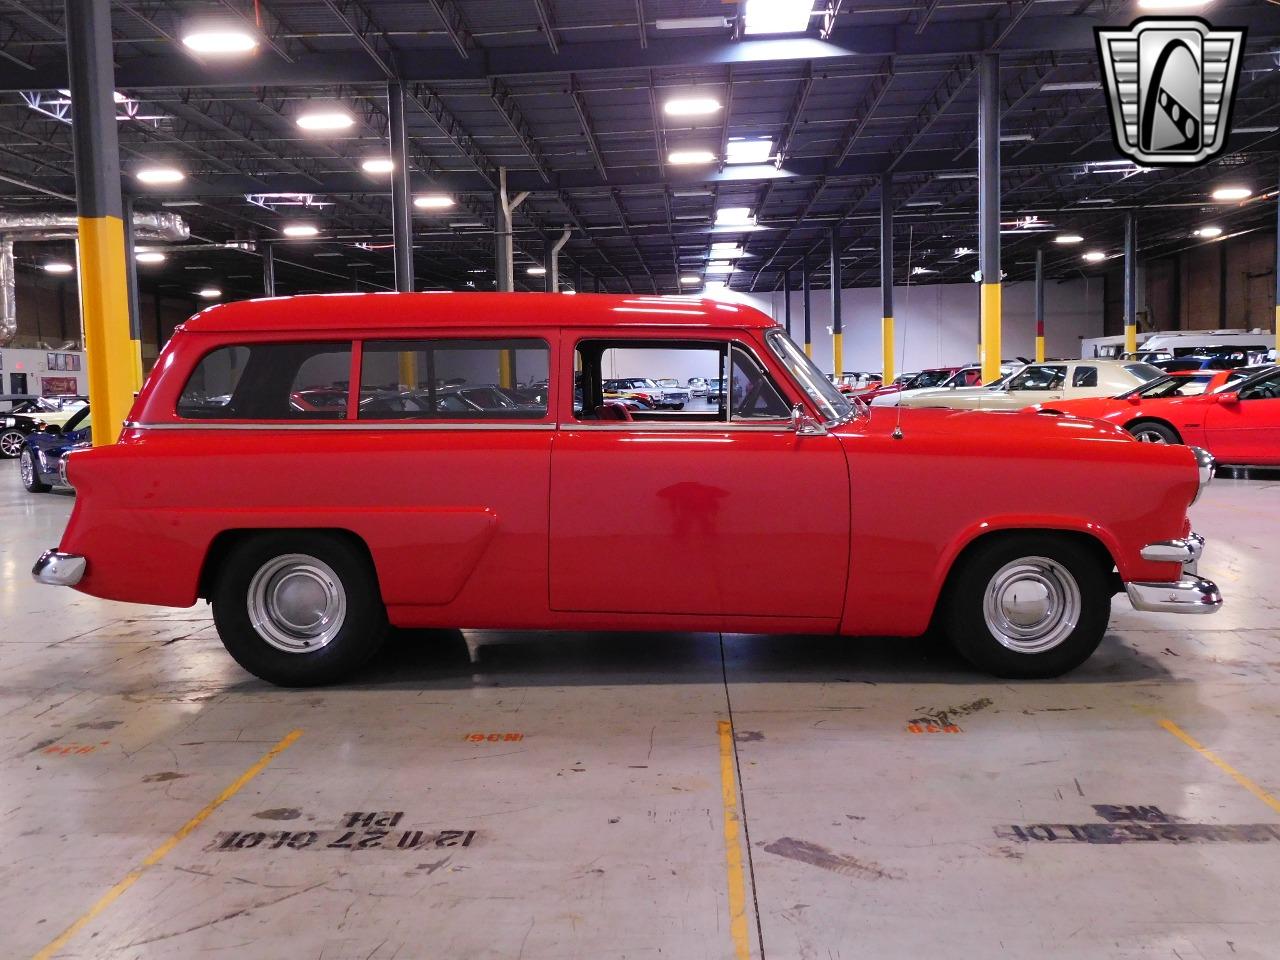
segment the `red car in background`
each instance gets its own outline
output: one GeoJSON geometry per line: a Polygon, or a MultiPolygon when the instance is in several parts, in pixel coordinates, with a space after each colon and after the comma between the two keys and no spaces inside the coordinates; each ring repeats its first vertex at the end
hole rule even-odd
{"type": "MultiPolygon", "coordinates": [[[[868,404],[876,397],[895,394],[908,389],[924,389],[940,387],[964,367],[958,366],[924,369],[908,379],[897,381],[860,394],[859,398],[868,404]]],[[[967,382],[961,385],[968,386],[978,385],[981,376],[976,371],[971,383],[967,382]]]]}
{"type": "Polygon", "coordinates": [[[1189,374],[1174,374],[1151,381],[1115,398],[1091,398],[1040,404],[1026,409],[1037,412],[1053,412],[1109,422],[1125,428],[1139,441],[1166,444],[1184,443],[1205,448],[1222,464],[1280,465],[1280,368],[1269,366],[1225,371],[1201,371],[1189,374]]]}

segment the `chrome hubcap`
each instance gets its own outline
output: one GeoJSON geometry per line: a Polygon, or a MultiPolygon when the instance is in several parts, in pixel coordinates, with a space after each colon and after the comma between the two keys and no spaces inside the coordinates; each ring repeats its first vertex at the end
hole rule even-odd
{"type": "Polygon", "coordinates": [[[20,462],[20,474],[21,478],[25,484],[29,485],[33,483],[35,477],[34,462],[32,457],[29,452],[24,452],[21,457],[20,462]]]}
{"type": "Polygon", "coordinates": [[[306,653],[321,649],[333,640],[346,620],[347,600],[340,579],[330,566],[317,558],[301,554],[289,554],[276,557],[264,564],[254,575],[248,588],[247,605],[250,621],[261,637],[273,647],[288,653],[306,653]]]}
{"type": "Polygon", "coordinates": [[[1166,438],[1161,434],[1152,430],[1139,429],[1134,433],[1134,437],[1140,442],[1164,444],[1167,443],[1166,438]]]}
{"type": "Polygon", "coordinates": [[[1074,631],[1080,617],[1081,597],[1078,585],[1068,570],[1056,561],[1043,557],[1024,557],[1004,565],[989,581],[983,600],[983,612],[987,627],[1002,646],[1017,653],[1040,653],[1058,646],[1074,631]]]}
{"type": "Polygon", "coordinates": [[[0,434],[0,452],[6,457],[12,458],[18,456],[24,439],[23,435],[16,431],[11,431],[0,434]]]}

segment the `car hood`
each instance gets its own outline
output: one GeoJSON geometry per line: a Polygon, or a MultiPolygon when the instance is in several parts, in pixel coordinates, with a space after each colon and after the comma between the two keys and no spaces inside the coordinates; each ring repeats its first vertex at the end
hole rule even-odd
{"type": "Polygon", "coordinates": [[[1080,439],[1136,442],[1120,427],[1104,422],[1020,411],[956,410],[945,408],[872,408],[869,417],[854,420],[841,429],[864,435],[889,435],[900,425],[904,438],[942,436],[979,450],[1044,440],[1068,442],[1080,439]]]}

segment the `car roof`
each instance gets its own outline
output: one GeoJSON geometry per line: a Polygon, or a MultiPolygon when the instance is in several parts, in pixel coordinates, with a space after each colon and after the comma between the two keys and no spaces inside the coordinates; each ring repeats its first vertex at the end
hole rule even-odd
{"type": "Polygon", "coordinates": [[[226,332],[275,332],[290,331],[331,332],[427,326],[487,327],[625,327],[684,326],[695,328],[763,328],[775,326],[775,320],[753,307],[691,297],[597,294],[567,295],[551,293],[407,293],[381,292],[307,295],[278,298],[263,298],[216,305],[201,311],[183,325],[184,330],[203,333],[226,332]]]}

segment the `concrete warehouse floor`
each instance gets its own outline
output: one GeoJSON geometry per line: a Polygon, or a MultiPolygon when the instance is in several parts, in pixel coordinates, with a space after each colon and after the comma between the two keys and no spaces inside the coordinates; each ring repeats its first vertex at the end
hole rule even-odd
{"type": "Polygon", "coordinates": [[[355,684],[321,690],[283,691],[248,678],[221,649],[205,609],[164,610],[109,603],[33,583],[27,573],[39,551],[57,542],[73,498],[25,494],[10,461],[0,479],[0,957],[470,958],[761,958],[1273,958],[1280,954],[1280,752],[1274,744],[1280,700],[1280,633],[1276,602],[1280,549],[1280,483],[1218,477],[1192,515],[1209,544],[1201,569],[1221,584],[1228,602],[1216,617],[1138,616],[1118,597],[1110,636],[1087,666],[1059,682],[1001,683],[976,674],[933,643],[735,636],[428,634],[400,636],[355,684]]]}

